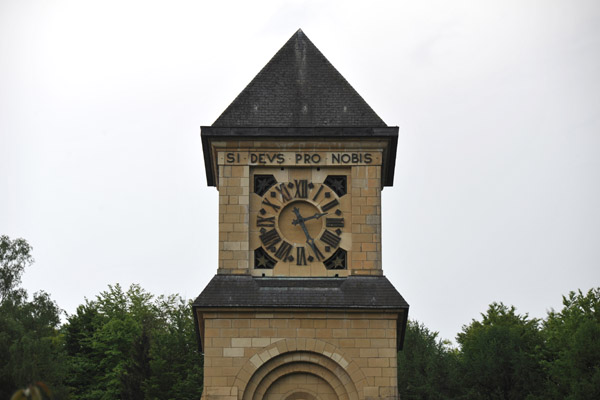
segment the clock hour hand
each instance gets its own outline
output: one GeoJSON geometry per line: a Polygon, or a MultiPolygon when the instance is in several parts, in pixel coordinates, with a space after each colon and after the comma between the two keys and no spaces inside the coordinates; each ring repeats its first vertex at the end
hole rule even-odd
{"type": "MultiPolygon", "coordinates": [[[[304,218],[302,218],[303,221],[307,221],[313,219],[318,219],[323,216],[329,214],[326,212],[324,213],[316,213],[312,216],[304,218]]],[[[299,223],[299,220],[294,220],[292,223],[295,225],[299,223]]]]}

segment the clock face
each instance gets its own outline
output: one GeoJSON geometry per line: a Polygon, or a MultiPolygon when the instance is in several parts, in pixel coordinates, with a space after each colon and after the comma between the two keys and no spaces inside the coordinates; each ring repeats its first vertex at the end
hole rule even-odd
{"type": "Polygon", "coordinates": [[[291,173],[276,171],[272,174],[257,170],[253,176],[253,211],[250,218],[251,230],[255,233],[254,248],[254,270],[277,269],[283,274],[291,273],[295,275],[307,274],[306,268],[311,266],[313,275],[317,268],[324,270],[340,270],[347,269],[347,249],[350,240],[344,229],[349,225],[348,176],[344,174],[311,173],[307,171],[292,170],[291,173]]]}

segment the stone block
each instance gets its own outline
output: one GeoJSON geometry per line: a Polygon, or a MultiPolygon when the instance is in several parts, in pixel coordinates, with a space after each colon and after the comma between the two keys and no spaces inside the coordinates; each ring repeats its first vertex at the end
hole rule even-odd
{"type": "Polygon", "coordinates": [[[232,347],[251,347],[252,345],[252,339],[250,338],[233,338],[231,339],[232,347]]]}
{"type": "Polygon", "coordinates": [[[244,356],[244,352],[243,348],[224,348],[223,351],[223,356],[226,357],[242,357],[244,356]]]}
{"type": "Polygon", "coordinates": [[[270,345],[270,338],[266,337],[259,337],[257,338],[252,338],[252,346],[258,348],[262,348],[267,346],[270,345]]]}

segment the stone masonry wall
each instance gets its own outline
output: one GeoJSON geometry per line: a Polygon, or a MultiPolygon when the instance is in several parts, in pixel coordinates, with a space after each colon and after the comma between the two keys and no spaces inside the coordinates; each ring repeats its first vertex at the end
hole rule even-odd
{"type": "Polygon", "coordinates": [[[362,275],[382,275],[381,253],[381,166],[353,166],[352,171],[352,250],[351,274],[362,275]]]}
{"type": "Polygon", "coordinates": [[[202,316],[205,322],[203,343],[205,350],[204,366],[205,380],[204,399],[224,400],[245,399],[244,395],[255,392],[263,394],[271,389],[271,393],[294,390],[298,383],[307,381],[307,375],[316,375],[311,369],[324,368],[320,374],[334,374],[333,378],[322,380],[322,388],[312,379],[314,393],[337,393],[337,397],[351,399],[395,399],[397,391],[396,315],[391,313],[315,312],[274,312],[205,312],[202,316]],[[296,376],[283,382],[267,375],[277,372],[279,358],[286,368],[296,365],[296,370],[287,371],[284,376],[296,376]],[[269,379],[280,385],[272,388],[269,379]]]}
{"type": "MultiPolygon", "coordinates": [[[[219,274],[249,274],[252,253],[249,248],[249,223],[250,165],[226,165],[224,154],[228,149],[238,151],[258,149],[262,152],[282,150],[322,151],[340,149],[348,151],[349,143],[318,143],[319,147],[309,148],[292,143],[281,144],[279,149],[271,143],[259,142],[228,142],[222,144],[223,148],[214,159],[219,160],[215,167],[218,172],[219,208],[219,274]]],[[[355,151],[370,151],[377,156],[373,165],[345,165],[351,169],[351,185],[350,192],[352,197],[351,226],[350,232],[352,244],[348,271],[340,275],[382,275],[381,254],[381,154],[377,151],[378,144],[365,142],[355,151]]]]}
{"type": "Polygon", "coordinates": [[[248,208],[249,200],[249,166],[220,166],[219,171],[219,259],[218,273],[239,274],[247,274],[249,266],[249,212],[248,208]]]}

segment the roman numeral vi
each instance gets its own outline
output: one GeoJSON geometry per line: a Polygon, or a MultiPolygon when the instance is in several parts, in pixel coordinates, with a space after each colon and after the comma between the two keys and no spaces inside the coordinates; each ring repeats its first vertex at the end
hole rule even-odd
{"type": "Polygon", "coordinates": [[[297,247],[296,265],[306,265],[306,257],[305,248],[303,247],[297,247]]]}

